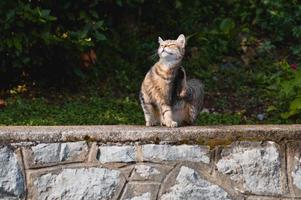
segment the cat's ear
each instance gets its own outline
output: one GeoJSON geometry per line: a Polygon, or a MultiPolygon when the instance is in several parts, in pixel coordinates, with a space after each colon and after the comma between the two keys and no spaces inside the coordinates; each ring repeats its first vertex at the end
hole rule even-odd
{"type": "Polygon", "coordinates": [[[179,36],[176,41],[177,41],[177,43],[181,46],[179,47],[184,48],[186,44],[186,40],[184,35],[182,34],[180,35],[179,36]]]}
{"type": "Polygon", "coordinates": [[[160,45],[163,41],[163,40],[159,35],[158,40],[158,41],[160,45]]]}

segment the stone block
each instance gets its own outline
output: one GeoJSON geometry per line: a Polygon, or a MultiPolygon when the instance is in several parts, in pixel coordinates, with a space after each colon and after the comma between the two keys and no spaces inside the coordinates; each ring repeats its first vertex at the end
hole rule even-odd
{"type": "Polygon", "coordinates": [[[151,200],[151,193],[147,192],[148,193],[143,193],[142,195],[136,196],[135,197],[126,199],[127,200],[151,200]]]}
{"type": "Polygon", "coordinates": [[[222,188],[217,185],[210,182],[202,178],[198,173],[198,172],[191,168],[184,166],[182,166],[179,170],[174,183],[169,189],[165,188],[160,198],[162,200],[187,200],[185,199],[194,200],[230,200],[231,198],[229,194],[222,188]]]}
{"type": "Polygon", "coordinates": [[[287,165],[288,171],[288,175],[289,185],[293,193],[293,196],[296,197],[301,197],[301,142],[293,142],[289,144],[288,143],[287,158],[288,167],[287,165]]]}
{"type": "Polygon", "coordinates": [[[12,148],[8,146],[0,146],[0,199],[20,199],[24,197],[25,195],[25,179],[23,175],[22,169],[22,165],[19,161],[16,154],[12,148]]]}
{"type": "Polygon", "coordinates": [[[291,174],[293,182],[293,185],[300,190],[301,190],[301,158],[299,157],[295,157],[296,160],[295,163],[294,167],[291,174]]]}
{"type": "Polygon", "coordinates": [[[160,185],[159,183],[145,182],[130,182],[126,185],[125,190],[121,198],[123,200],[156,200],[157,198],[157,196],[160,185]]]}
{"type": "Polygon", "coordinates": [[[208,164],[209,164],[210,160],[209,152],[209,148],[204,146],[194,145],[163,145],[151,144],[147,144],[142,146],[142,151],[143,161],[159,162],[162,161],[183,161],[202,162],[208,164]]]}
{"type": "Polygon", "coordinates": [[[260,196],[250,196],[245,199],[247,200],[293,200],[293,198],[286,198],[274,197],[260,196]]]}
{"type": "Polygon", "coordinates": [[[84,140],[79,142],[59,143],[44,143],[29,147],[24,148],[24,152],[25,162],[26,168],[32,168],[48,166],[56,165],[62,163],[67,163],[84,161],[87,157],[88,153],[88,146],[84,140]]]}
{"type": "Polygon", "coordinates": [[[221,154],[221,158],[217,161],[216,166],[218,171],[229,176],[231,180],[235,181],[238,184],[236,189],[244,193],[249,193],[259,195],[278,195],[283,194],[284,189],[285,185],[282,180],[284,175],[281,168],[281,162],[280,147],[276,143],[272,142],[236,142],[229,147],[222,150],[221,154]]]}
{"type": "Polygon", "coordinates": [[[136,147],[131,145],[125,145],[121,146],[113,145],[103,145],[105,146],[100,146],[99,149],[97,156],[97,160],[102,163],[117,162],[132,162],[136,161],[136,147]]]}
{"type": "Polygon", "coordinates": [[[114,170],[98,167],[83,167],[81,168],[66,168],[45,173],[36,173],[34,172],[30,174],[30,183],[31,181],[29,198],[32,199],[47,200],[51,199],[72,200],[91,200],[116,199],[121,188],[125,182],[125,180],[121,175],[121,174],[118,170],[114,170]]]}
{"type": "Polygon", "coordinates": [[[142,163],[144,164],[138,164],[134,167],[130,180],[135,181],[152,181],[161,183],[168,172],[171,170],[172,166],[152,164],[146,163],[142,163]]]}

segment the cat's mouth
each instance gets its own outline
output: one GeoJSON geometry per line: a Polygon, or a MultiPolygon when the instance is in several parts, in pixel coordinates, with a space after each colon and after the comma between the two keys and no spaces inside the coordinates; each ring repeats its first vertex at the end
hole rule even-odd
{"type": "Polygon", "coordinates": [[[163,49],[162,52],[163,53],[164,52],[170,55],[172,55],[174,54],[163,49]]]}

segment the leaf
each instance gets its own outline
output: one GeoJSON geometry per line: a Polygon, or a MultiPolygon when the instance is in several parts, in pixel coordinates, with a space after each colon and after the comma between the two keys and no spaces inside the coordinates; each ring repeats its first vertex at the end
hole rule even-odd
{"type": "Polygon", "coordinates": [[[94,18],[98,19],[99,17],[98,13],[96,11],[92,10],[89,11],[89,12],[94,18]]]}
{"type": "Polygon", "coordinates": [[[292,116],[296,114],[295,112],[289,111],[291,112],[286,112],[281,114],[281,118],[286,119],[287,119],[292,116]]]}
{"type": "Polygon", "coordinates": [[[58,18],[54,16],[51,16],[50,14],[51,10],[47,9],[44,9],[40,11],[39,9],[38,12],[39,14],[43,19],[40,19],[41,22],[45,20],[44,19],[48,20],[50,21],[54,21],[58,18]]]}
{"type": "Polygon", "coordinates": [[[294,84],[293,86],[292,81],[288,81],[281,83],[281,87],[280,92],[286,96],[290,96],[294,91],[294,84]]]}
{"type": "Polygon", "coordinates": [[[54,21],[57,20],[57,17],[53,16],[49,16],[47,19],[50,21],[54,21]]]}
{"type": "Polygon", "coordinates": [[[21,41],[19,38],[14,38],[13,43],[16,49],[20,51],[22,50],[22,46],[21,41]]]}
{"type": "Polygon", "coordinates": [[[288,112],[282,113],[281,116],[282,118],[287,119],[290,117],[295,115],[301,112],[301,96],[297,96],[297,98],[290,103],[290,111],[288,112]]]}
{"type": "Polygon", "coordinates": [[[94,26],[96,30],[97,29],[102,28],[102,27],[104,23],[104,21],[99,21],[97,22],[96,22],[94,26]]]}
{"type": "Polygon", "coordinates": [[[296,38],[300,38],[301,36],[301,26],[297,26],[293,27],[292,31],[292,35],[296,38]]]}
{"type": "Polygon", "coordinates": [[[87,16],[85,11],[80,11],[79,18],[80,19],[85,19],[87,16]]]}
{"type": "Polygon", "coordinates": [[[277,110],[277,108],[273,105],[272,105],[267,108],[267,112],[271,112],[277,110]]]}
{"type": "Polygon", "coordinates": [[[40,13],[42,17],[48,17],[50,13],[50,10],[48,9],[43,9],[40,13]]]}
{"type": "Polygon", "coordinates": [[[182,8],[182,2],[180,0],[176,0],[175,3],[175,8],[179,9],[182,8]]]}
{"type": "Polygon", "coordinates": [[[7,20],[9,20],[15,16],[15,11],[14,10],[10,10],[6,15],[7,20]]]}
{"type": "Polygon", "coordinates": [[[121,7],[123,5],[122,0],[116,0],[116,4],[121,7]]]}
{"type": "Polygon", "coordinates": [[[230,18],[226,18],[221,21],[223,22],[221,22],[219,27],[221,31],[225,33],[229,33],[234,27],[235,29],[235,22],[230,18]]]}
{"type": "Polygon", "coordinates": [[[83,72],[78,68],[74,68],[73,71],[76,76],[78,76],[78,77],[83,79],[85,76],[83,72]]]}
{"type": "Polygon", "coordinates": [[[106,39],[105,35],[97,31],[95,33],[95,37],[97,41],[102,41],[106,40],[106,39]]]}
{"type": "Polygon", "coordinates": [[[85,29],[79,32],[79,37],[82,39],[87,37],[88,31],[89,30],[85,29]]]}
{"type": "Polygon", "coordinates": [[[301,96],[298,96],[297,98],[290,103],[290,110],[292,111],[296,111],[301,110],[301,96]]]}
{"type": "Polygon", "coordinates": [[[30,58],[26,57],[23,59],[22,58],[22,62],[25,64],[28,64],[30,62],[30,58]]]}

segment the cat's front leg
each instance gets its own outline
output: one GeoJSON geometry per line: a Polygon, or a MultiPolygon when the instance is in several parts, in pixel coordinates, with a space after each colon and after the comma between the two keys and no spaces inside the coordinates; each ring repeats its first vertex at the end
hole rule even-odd
{"type": "Polygon", "coordinates": [[[157,112],[153,105],[149,103],[144,103],[142,106],[144,112],[145,122],[146,122],[146,126],[155,126],[159,124],[159,120],[157,116],[157,112]]]}
{"type": "Polygon", "coordinates": [[[160,120],[158,119],[159,113],[158,115],[158,110],[153,104],[148,101],[147,101],[144,99],[142,94],[140,94],[140,98],[139,96],[140,101],[144,114],[146,125],[147,126],[154,126],[158,125],[160,120]]]}
{"type": "Polygon", "coordinates": [[[171,106],[169,106],[165,104],[162,104],[160,105],[161,109],[160,108],[161,116],[161,125],[165,125],[167,127],[178,127],[178,123],[172,119],[172,110],[171,106]]]}

